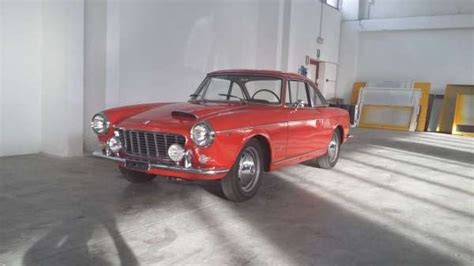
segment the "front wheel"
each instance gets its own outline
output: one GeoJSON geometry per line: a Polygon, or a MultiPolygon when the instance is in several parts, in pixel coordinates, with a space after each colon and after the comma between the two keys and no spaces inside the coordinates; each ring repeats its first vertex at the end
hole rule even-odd
{"type": "Polygon", "coordinates": [[[318,167],[325,169],[329,169],[334,167],[338,161],[340,149],[340,134],[338,130],[335,130],[328,145],[327,152],[325,155],[316,159],[318,167]]]}
{"type": "Polygon", "coordinates": [[[222,190],[226,198],[232,201],[241,202],[250,199],[256,194],[260,184],[260,180],[262,169],[262,149],[260,144],[256,139],[251,139],[244,147],[238,156],[236,161],[230,172],[220,181],[221,183],[222,190]]]}
{"type": "Polygon", "coordinates": [[[155,178],[157,176],[155,175],[137,171],[131,170],[121,167],[119,167],[120,170],[122,174],[125,179],[132,183],[144,183],[149,182],[155,178]]]}

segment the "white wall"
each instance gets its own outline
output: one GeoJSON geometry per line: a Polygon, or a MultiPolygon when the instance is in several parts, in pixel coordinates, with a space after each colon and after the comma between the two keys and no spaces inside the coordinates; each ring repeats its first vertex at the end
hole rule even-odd
{"type": "Polygon", "coordinates": [[[327,5],[323,5],[322,37],[324,38],[324,44],[317,44],[317,47],[321,52],[320,60],[323,61],[324,72],[320,76],[320,83],[319,81],[320,90],[327,99],[335,97],[336,81],[338,73],[339,56],[340,34],[342,16],[341,12],[327,5]]]}
{"type": "Polygon", "coordinates": [[[42,152],[62,156],[73,156],[82,155],[83,149],[83,107],[84,103],[83,88],[84,70],[83,66],[84,54],[84,0],[70,0],[66,1],[52,0],[43,0],[43,7],[42,71],[42,152]]]}
{"type": "Polygon", "coordinates": [[[345,21],[354,20],[358,20],[359,16],[359,0],[343,0],[342,3],[341,9],[342,13],[342,20],[345,21]]]}
{"type": "Polygon", "coordinates": [[[41,35],[42,3],[22,0],[0,1],[0,121],[0,156],[19,154],[36,153],[40,151],[41,141],[41,35]]]}
{"type": "MultiPolygon", "coordinates": [[[[371,19],[355,21],[344,21],[341,25],[341,42],[336,95],[348,101],[351,95],[353,82],[360,80],[420,80],[432,82],[432,93],[443,93],[447,83],[473,83],[474,41],[474,1],[452,0],[454,1],[422,0],[404,1],[375,0],[371,8],[371,19]]],[[[361,0],[358,7],[363,10],[367,5],[367,0],[361,0]]]]}
{"type": "Polygon", "coordinates": [[[90,128],[90,121],[93,115],[99,111],[105,109],[106,105],[106,62],[107,58],[106,54],[107,38],[107,0],[85,0],[84,35],[85,35],[84,50],[84,100],[84,117],[83,122],[84,150],[91,151],[97,149],[98,145],[97,137],[90,128]]]}
{"type": "MultiPolygon", "coordinates": [[[[337,64],[341,15],[336,9],[323,4],[323,24],[321,36],[325,39],[323,44],[316,44],[316,38],[319,33],[321,3],[313,0],[281,0],[277,1],[260,0],[256,1],[198,1],[194,2],[184,1],[122,1],[113,3],[115,10],[111,17],[118,17],[111,26],[119,33],[109,33],[117,39],[108,41],[115,44],[112,50],[119,50],[109,67],[115,69],[118,61],[119,69],[109,75],[117,77],[109,82],[117,86],[108,89],[107,98],[115,98],[108,102],[110,106],[148,101],[183,101],[195,89],[207,72],[218,69],[233,68],[258,68],[281,69],[296,73],[300,65],[304,64],[306,55],[316,58],[316,49],[321,49],[321,60],[337,64]]],[[[336,71],[328,71],[330,80],[336,80],[336,71]]]]}
{"type": "MultiPolygon", "coordinates": [[[[321,60],[337,64],[341,13],[333,8],[324,5],[322,35],[325,40],[324,44],[318,45],[315,40],[319,33],[321,3],[313,0],[284,0],[272,1],[268,0],[246,1],[148,1],[144,0],[136,1],[121,0],[107,3],[107,29],[106,106],[113,106],[150,101],[183,101],[195,89],[207,72],[218,69],[233,68],[259,68],[280,69],[296,72],[300,65],[304,64],[306,55],[316,58],[316,48],[321,50],[321,60]]],[[[329,71],[331,81],[336,79],[335,72],[329,71]]]]}
{"type": "MultiPolygon", "coordinates": [[[[467,14],[474,14],[474,1],[470,0],[374,0],[374,4],[370,6],[370,19],[383,18],[412,17],[419,16],[435,16],[444,15],[467,14]]],[[[369,0],[360,0],[366,2],[369,0]]]]}
{"type": "Polygon", "coordinates": [[[0,107],[0,156],[43,152],[63,156],[82,154],[82,113],[83,99],[82,92],[83,68],[82,64],[83,56],[83,0],[59,1],[55,0],[41,1],[5,0],[0,2],[0,107]]]}
{"type": "MultiPolygon", "coordinates": [[[[0,52],[0,155],[7,155],[42,152],[62,156],[81,155],[84,143],[87,150],[96,149],[96,140],[89,128],[90,117],[96,112],[108,107],[132,103],[186,100],[195,89],[206,73],[215,69],[236,68],[259,68],[280,69],[296,72],[299,66],[305,63],[306,54],[316,58],[316,49],[321,49],[321,60],[337,64],[338,56],[340,12],[324,5],[323,10],[321,36],[325,39],[324,44],[316,44],[320,24],[321,4],[313,0],[246,0],[228,1],[210,0],[196,1],[186,0],[166,1],[136,0],[2,0],[0,4],[0,52]]],[[[335,71],[327,71],[330,79],[334,79],[335,71]]]]}
{"type": "Polygon", "coordinates": [[[119,64],[118,87],[115,93],[119,95],[117,104],[125,104],[156,101],[183,101],[194,91],[206,73],[212,70],[230,68],[277,68],[278,41],[280,1],[259,1],[139,1],[121,1],[119,8],[119,31],[118,37],[119,49],[118,60],[119,64]]]}
{"type": "Polygon", "coordinates": [[[337,63],[339,55],[339,43],[341,16],[340,12],[333,8],[317,1],[309,0],[293,0],[291,10],[291,18],[289,56],[288,71],[296,73],[300,66],[304,65],[306,56],[328,62],[337,63]],[[318,44],[316,38],[318,37],[321,23],[320,24],[321,5],[323,8],[322,13],[323,15],[321,36],[324,40],[324,44],[318,44]],[[320,58],[317,58],[317,49],[320,49],[321,53],[320,58]]]}
{"type": "Polygon", "coordinates": [[[338,73],[335,93],[337,97],[345,99],[345,102],[348,102],[351,96],[352,90],[352,85],[356,80],[358,58],[359,44],[359,26],[358,22],[343,22],[341,25],[340,52],[339,60],[338,73]]]}
{"type": "Polygon", "coordinates": [[[380,32],[364,32],[360,33],[359,55],[356,79],[361,80],[410,80],[431,81],[433,93],[443,93],[447,83],[474,84],[474,29],[461,29],[459,30],[435,30],[380,32]]]}
{"type": "MultiPolygon", "coordinates": [[[[320,88],[324,95],[329,98],[334,96],[335,84],[332,80],[336,80],[337,76],[337,66],[339,59],[339,45],[341,18],[341,12],[329,6],[316,1],[308,0],[296,0],[292,2],[291,11],[291,21],[289,41],[288,72],[297,72],[299,67],[305,64],[305,60],[306,56],[322,61],[321,68],[325,70],[320,73],[320,88]],[[324,40],[323,44],[318,44],[316,39],[320,33],[320,26],[321,25],[321,36],[324,40]],[[317,49],[320,49],[320,58],[317,57],[317,49]],[[331,82],[326,82],[327,78],[331,82]],[[321,13],[322,15],[322,24],[321,23],[321,13]]],[[[314,77],[314,72],[309,74],[314,77]]]]}

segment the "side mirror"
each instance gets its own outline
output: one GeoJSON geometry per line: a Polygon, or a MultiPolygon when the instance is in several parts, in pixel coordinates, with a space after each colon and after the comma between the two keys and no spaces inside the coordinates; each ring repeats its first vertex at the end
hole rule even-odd
{"type": "Polygon", "coordinates": [[[295,109],[297,109],[305,107],[305,104],[303,100],[297,100],[294,104],[295,109]]]}

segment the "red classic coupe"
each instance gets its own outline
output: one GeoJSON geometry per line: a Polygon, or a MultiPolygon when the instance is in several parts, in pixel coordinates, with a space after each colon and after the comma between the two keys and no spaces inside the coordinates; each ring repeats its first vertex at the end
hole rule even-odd
{"type": "Polygon", "coordinates": [[[350,127],[348,113],[341,109],[329,107],[326,101],[312,81],[297,74],[266,70],[223,70],[209,73],[187,102],[181,103],[162,103],[142,104],[109,109],[94,115],[91,124],[93,130],[98,136],[102,150],[94,153],[94,155],[119,162],[119,167],[125,178],[131,182],[138,183],[150,181],[157,175],[193,180],[220,180],[224,195],[229,199],[235,201],[243,201],[255,195],[258,189],[263,171],[267,171],[313,159],[319,168],[332,168],[338,160],[340,145],[347,141],[350,127]]]}

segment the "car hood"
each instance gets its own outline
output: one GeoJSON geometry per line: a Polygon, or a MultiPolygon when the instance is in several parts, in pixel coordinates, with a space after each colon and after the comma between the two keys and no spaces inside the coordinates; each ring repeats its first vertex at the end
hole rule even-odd
{"type": "Polygon", "coordinates": [[[196,121],[201,120],[223,113],[227,113],[239,110],[245,107],[243,104],[237,103],[226,103],[204,102],[199,102],[193,103],[190,102],[186,103],[168,103],[157,106],[140,113],[134,115],[125,119],[119,123],[119,127],[142,129],[145,127],[156,129],[158,127],[163,130],[186,126],[187,127],[191,127],[196,121]]]}

